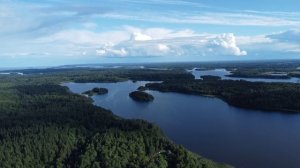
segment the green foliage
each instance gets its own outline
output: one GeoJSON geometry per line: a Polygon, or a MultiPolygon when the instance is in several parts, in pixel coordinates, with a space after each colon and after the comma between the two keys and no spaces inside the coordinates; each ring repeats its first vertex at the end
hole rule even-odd
{"type": "Polygon", "coordinates": [[[221,80],[221,77],[208,75],[205,75],[200,77],[204,80],[210,80],[214,81],[217,80],[221,80]]]}
{"type": "Polygon", "coordinates": [[[109,80],[121,78],[113,76],[108,77],[100,71],[100,76],[93,72],[87,72],[79,71],[77,75],[74,70],[67,72],[57,72],[43,75],[37,74],[31,75],[17,76],[13,75],[0,77],[0,168],[10,168],[45,167],[49,168],[80,167],[110,168],[126,167],[130,168],[141,167],[147,167],[151,168],[158,167],[165,168],[182,167],[192,167],[190,168],[200,167],[213,168],[230,167],[225,165],[220,165],[189,152],[183,148],[171,142],[166,138],[158,127],[144,121],[138,120],[126,120],[113,115],[110,111],[94,106],[89,98],[73,94],[64,87],[57,84],[65,80],[100,80],[104,79],[109,80]],[[85,76],[92,73],[92,76],[85,76]]]}
{"type": "Polygon", "coordinates": [[[81,93],[89,96],[97,95],[101,95],[106,94],[108,93],[108,89],[104,88],[92,88],[94,89],[81,93]]]}
{"type": "Polygon", "coordinates": [[[133,100],[141,102],[146,102],[153,101],[154,99],[154,98],[151,94],[141,91],[133,91],[135,92],[131,92],[129,95],[133,100]]]}
{"type": "Polygon", "coordinates": [[[213,95],[218,97],[222,99],[228,103],[232,105],[245,108],[265,110],[268,111],[296,112],[300,112],[300,84],[280,83],[273,83],[251,82],[243,81],[221,80],[174,80],[168,82],[147,84],[146,86],[151,89],[153,89],[165,92],[177,92],[189,94],[208,95],[213,95]]]}

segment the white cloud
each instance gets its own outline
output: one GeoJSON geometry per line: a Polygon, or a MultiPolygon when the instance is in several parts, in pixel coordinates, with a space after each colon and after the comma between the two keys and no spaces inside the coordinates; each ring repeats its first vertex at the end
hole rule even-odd
{"type": "Polygon", "coordinates": [[[198,57],[207,56],[219,57],[226,56],[250,56],[261,51],[271,53],[299,53],[300,48],[299,31],[295,30],[291,30],[270,35],[242,36],[236,36],[230,33],[220,34],[200,34],[188,29],[180,30],[176,31],[171,29],[159,28],[152,28],[144,29],[126,26],[118,30],[103,32],[97,32],[92,30],[74,29],[67,29],[29,41],[24,40],[17,43],[15,48],[5,46],[12,44],[9,40],[1,44],[3,46],[2,53],[11,53],[5,55],[26,56],[23,54],[27,52],[27,56],[32,55],[39,55],[43,56],[46,51],[51,56],[59,55],[72,56],[86,56],[97,55],[103,57],[130,57],[171,56],[178,56],[182,57],[189,56],[198,57]]]}
{"type": "Polygon", "coordinates": [[[157,45],[159,51],[164,52],[168,52],[170,49],[167,45],[163,44],[161,44],[161,43],[157,45]]]}
{"type": "Polygon", "coordinates": [[[211,55],[215,56],[218,55],[222,56],[223,55],[241,56],[248,55],[246,51],[240,49],[237,45],[235,36],[231,33],[227,34],[216,35],[212,34],[206,34],[200,35],[193,32],[189,30],[175,31],[167,29],[158,28],[144,29],[144,30],[132,27],[126,30],[132,33],[131,39],[126,40],[121,42],[114,45],[104,45],[100,46],[97,50],[97,54],[103,56],[130,56],[196,56],[211,55]]]}
{"type": "Polygon", "coordinates": [[[273,40],[265,35],[257,35],[253,36],[240,36],[236,37],[237,41],[237,44],[240,45],[255,45],[267,43],[271,43],[275,40],[273,40]]]}
{"type": "Polygon", "coordinates": [[[300,53],[300,29],[300,12],[283,12],[279,11],[273,12],[225,10],[214,7],[206,7],[201,4],[184,0],[168,0],[164,1],[154,0],[147,1],[131,0],[123,0],[105,4],[96,1],[89,3],[80,2],[70,3],[55,1],[38,2],[14,0],[0,0],[0,44],[1,48],[0,56],[11,57],[30,57],[30,56],[56,58],[63,56],[77,57],[103,56],[116,57],[147,56],[192,56],[197,57],[208,56],[244,56],[251,57],[254,51],[258,53],[262,51],[282,55],[279,53],[300,53]],[[251,28],[242,26],[254,26],[252,33],[269,30],[274,31],[280,28],[287,29],[295,29],[270,35],[238,36],[229,33],[221,34],[203,34],[200,30],[215,31],[220,32],[224,27],[224,31],[237,30],[241,33],[251,28]],[[122,26],[131,23],[135,25],[142,23],[143,28],[122,26]],[[163,28],[159,27],[149,28],[154,25],[163,25],[170,28],[163,28]],[[107,25],[106,19],[117,22],[107,25]],[[176,5],[176,8],[166,8],[170,5],[176,5]],[[160,5],[159,9],[153,8],[153,5],[160,5]],[[196,29],[187,29],[177,30],[183,27],[196,29]],[[141,7],[146,7],[141,10],[134,10],[141,7]],[[258,26],[265,26],[262,30],[258,26]],[[166,7],[164,11],[160,9],[166,7]]]}
{"type": "Polygon", "coordinates": [[[276,33],[269,35],[267,35],[267,37],[278,41],[281,42],[295,43],[299,43],[300,45],[300,29],[292,29],[294,30],[283,31],[285,32],[276,33]]]}
{"type": "Polygon", "coordinates": [[[101,18],[107,18],[128,20],[132,20],[154,22],[168,23],[185,24],[199,24],[216,25],[239,26],[259,26],[276,27],[291,26],[295,27],[299,27],[300,23],[299,15],[297,18],[293,15],[284,14],[277,16],[280,14],[272,15],[265,15],[261,13],[257,12],[258,13],[248,12],[201,12],[195,11],[189,14],[177,12],[161,13],[154,14],[145,12],[138,14],[129,12],[123,13],[112,13],[114,12],[104,14],[99,16],[101,18]]]}
{"type": "Polygon", "coordinates": [[[106,44],[100,48],[96,50],[96,55],[103,56],[122,56],[122,57],[127,55],[128,53],[124,48],[116,49],[115,50],[114,45],[115,44],[109,43],[107,44],[106,44]]]}
{"type": "Polygon", "coordinates": [[[168,39],[176,38],[187,37],[192,37],[198,35],[195,32],[189,29],[187,29],[176,31],[168,29],[162,28],[149,28],[145,30],[144,29],[144,33],[149,35],[150,36],[155,40],[168,39]]]}
{"type": "Polygon", "coordinates": [[[242,51],[237,45],[235,35],[231,33],[227,34],[225,34],[219,35],[215,38],[210,41],[213,51],[218,50],[224,51],[224,53],[232,54],[238,56],[242,56],[247,55],[247,53],[246,51],[242,51]]]}
{"type": "Polygon", "coordinates": [[[292,29],[294,30],[289,30],[281,32],[269,34],[270,35],[249,36],[238,37],[238,44],[244,48],[253,52],[257,53],[262,52],[267,53],[271,53],[275,55],[283,55],[283,53],[288,54],[292,54],[299,53],[300,49],[300,30],[292,29]]]}
{"type": "MultiPolygon", "coordinates": [[[[15,48],[11,47],[11,52],[5,46],[8,40],[3,40],[3,46],[5,53],[13,53],[15,49],[19,49],[20,53],[34,53],[34,55],[43,55],[42,53],[47,52],[53,55],[68,55],[73,56],[77,55],[84,56],[94,55],[114,57],[115,56],[119,57],[142,56],[210,56],[241,56],[250,55],[252,49],[258,50],[262,49],[272,51],[290,52],[299,53],[300,39],[300,30],[292,30],[269,35],[241,36],[236,37],[235,35],[230,33],[220,34],[201,34],[190,29],[176,30],[161,28],[148,28],[144,29],[140,28],[127,26],[122,27],[118,30],[106,31],[102,31],[94,29],[97,24],[85,21],[80,23],[82,29],[71,29],[65,28],[59,31],[49,32],[46,34],[41,34],[41,37],[35,38],[30,37],[30,40],[19,41],[19,44],[24,44],[24,46],[19,46],[15,48]]],[[[241,16],[237,15],[223,15],[228,18],[223,18],[224,23],[229,18],[234,17],[240,17],[242,20],[248,17],[253,19],[255,17],[242,15],[241,16]]],[[[6,17],[14,14],[7,11],[0,16],[6,17]]],[[[213,18],[207,17],[207,21],[213,18]]],[[[0,33],[4,30],[0,28],[0,33]]],[[[222,18],[218,15],[214,16],[222,18]]],[[[16,54],[17,56],[23,54],[16,54]]]]}
{"type": "Polygon", "coordinates": [[[41,43],[47,43],[62,42],[76,44],[77,44],[98,45],[103,44],[103,45],[109,43],[118,43],[122,41],[127,40],[130,36],[129,32],[123,31],[115,31],[101,32],[99,33],[88,30],[80,30],[72,29],[70,30],[64,30],[51,35],[45,37],[39,38],[34,42],[41,43]]]}
{"type": "Polygon", "coordinates": [[[126,56],[128,54],[126,50],[123,48],[119,49],[107,48],[102,48],[104,49],[100,49],[96,50],[96,54],[100,56],[126,56]]]}
{"type": "Polygon", "coordinates": [[[134,32],[132,35],[131,40],[140,41],[147,41],[152,40],[152,37],[145,34],[143,34],[140,32],[134,32]]]}
{"type": "MultiPolygon", "coordinates": [[[[295,49],[290,50],[290,52],[297,53],[299,53],[300,55],[300,47],[295,49]]],[[[299,67],[299,69],[300,69],[300,68],[299,67]]]]}

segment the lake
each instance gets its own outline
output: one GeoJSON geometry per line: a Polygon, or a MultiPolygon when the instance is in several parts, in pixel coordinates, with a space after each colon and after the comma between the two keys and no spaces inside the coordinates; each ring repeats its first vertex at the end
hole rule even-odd
{"type": "MultiPolygon", "coordinates": [[[[275,82],[292,83],[300,83],[300,78],[292,77],[289,79],[274,79],[256,78],[248,78],[230,77],[226,75],[231,75],[231,72],[225,69],[204,70],[196,70],[196,68],[192,69],[194,70],[187,70],[190,72],[195,76],[195,79],[202,79],[201,76],[211,75],[212,76],[218,76],[222,78],[220,79],[227,80],[243,80],[253,82],[275,82]]],[[[278,76],[280,74],[273,74],[274,76],[278,76]]]]}
{"type": "Polygon", "coordinates": [[[156,124],[160,126],[167,136],[173,141],[184,146],[188,149],[203,156],[216,161],[231,164],[237,167],[246,168],[281,168],[285,167],[292,168],[299,168],[300,162],[300,115],[285,114],[277,112],[264,112],[253,110],[249,110],[238,108],[231,106],[217,98],[206,97],[173,93],[162,93],[155,91],[149,91],[156,99],[150,103],[139,103],[131,100],[128,94],[148,82],[137,82],[127,81],[116,83],[65,83],[64,86],[66,86],[73,92],[78,94],[96,87],[106,87],[110,92],[106,95],[93,96],[94,104],[111,110],[117,115],[129,119],[143,119],[156,124]]]}

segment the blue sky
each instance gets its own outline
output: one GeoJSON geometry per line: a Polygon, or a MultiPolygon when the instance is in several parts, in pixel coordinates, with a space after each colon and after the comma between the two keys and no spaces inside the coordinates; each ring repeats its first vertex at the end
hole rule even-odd
{"type": "Polygon", "coordinates": [[[294,0],[254,0],[250,1],[232,0],[145,0],[91,0],[87,1],[79,0],[46,0],[42,1],[32,0],[0,0],[0,67],[37,66],[48,66],[68,64],[103,63],[187,61],[249,60],[264,59],[294,59],[300,58],[300,1],[294,0]]]}

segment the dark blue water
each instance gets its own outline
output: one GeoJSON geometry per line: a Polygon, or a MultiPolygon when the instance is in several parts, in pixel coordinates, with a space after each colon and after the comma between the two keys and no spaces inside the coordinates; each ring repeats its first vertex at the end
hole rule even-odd
{"type": "Polygon", "coordinates": [[[132,83],[131,81],[116,83],[89,83],[85,84],[69,83],[63,84],[71,89],[70,90],[76,93],[81,93],[96,87],[104,87],[109,89],[108,95],[93,96],[96,105],[112,110],[117,115],[126,118],[144,119],[160,126],[168,137],[175,142],[184,146],[190,150],[201,155],[219,162],[225,162],[243,168],[300,168],[300,115],[288,115],[276,112],[269,113],[252,110],[247,110],[233,107],[228,105],[220,99],[214,98],[172,93],[162,93],[154,91],[149,91],[156,99],[151,103],[138,103],[131,100],[128,94],[136,89],[140,86],[145,84],[145,82],[132,83]]]}
{"type": "MultiPolygon", "coordinates": [[[[222,78],[220,79],[227,80],[243,80],[253,82],[274,82],[291,83],[300,83],[300,78],[292,77],[289,79],[274,79],[256,78],[246,78],[232,77],[226,76],[231,74],[231,72],[226,70],[227,69],[221,69],[207,70],[203,70],[199,71],[194,69],[193,70],[189,70],[195,77],[195,79],[202,79],[201,76],[210,75],[214,76],[218,76],[222,78]]],[[[275,74],[274,74],[275,76],[277,75],[275,74]]]]}

